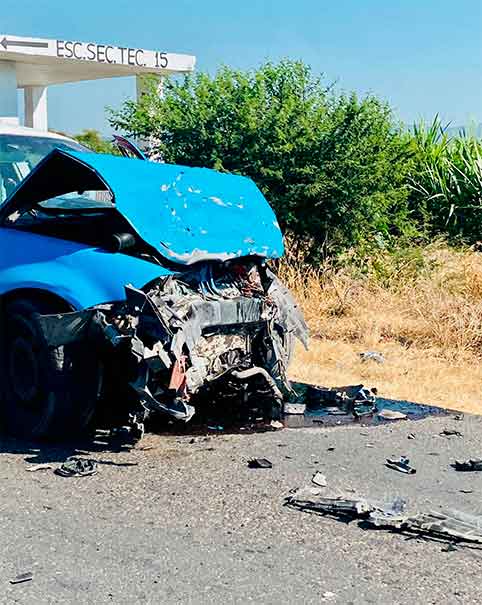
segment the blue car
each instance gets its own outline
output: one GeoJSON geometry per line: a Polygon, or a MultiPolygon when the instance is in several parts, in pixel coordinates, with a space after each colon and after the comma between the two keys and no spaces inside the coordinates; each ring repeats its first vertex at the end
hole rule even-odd
{"type": "Polygon", "coordinates": [[[307,326],[288,291],[268,268],[267,261],[283,255],[282,235],[274,213],[256,185],[248,178],[208,170],[92,153],[69,139],[0,132],[0,240],[0,297],[2,322],[2,389],[1,422],[9,432],[21,436],[59,438],[82,432],[105,413],[113,423],[130,426],[134,435],[141,436],[147,416],[159,412],[181,421],[191,420],[197,406],[207,402],[246,405],[256,397],[268,410],[279,410],[284,396],[290,391],[287,368],[295,336],[307,345],[307,326]]]}

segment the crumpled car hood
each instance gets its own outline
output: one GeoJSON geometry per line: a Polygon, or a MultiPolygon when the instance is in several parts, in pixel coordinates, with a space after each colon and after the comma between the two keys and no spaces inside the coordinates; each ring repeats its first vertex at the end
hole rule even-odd
{"type": "Polygon", "coordinates": [[[254,255],[269,258],[277,258],[283,254],[282,236],[275,216],[267,201],[251,179],[208,169],[156,163],[101,154],[69,152],[56,149],[46,156],[20,184],[0,210],[0,220],[19,210],[25,210],[42,201],[76,191],[99,190],[107,189],[112,193],[115,207],[130,223],[141,238],[171,262],[188,265],[198,261],[213,259],[222,261],[238,257],[254,255]]]}

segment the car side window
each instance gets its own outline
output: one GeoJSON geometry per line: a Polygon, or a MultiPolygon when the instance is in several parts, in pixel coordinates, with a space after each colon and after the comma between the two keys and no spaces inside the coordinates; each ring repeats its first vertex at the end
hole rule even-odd
{"type": "Polygon", "coordinates": [[[43,158],[55,148],[73,151],[89,151],[83,146],[73,141],[48,137],[44,137],[7,134],[0,134],[0,205],[8,198],[18,185],[43,158]]]}

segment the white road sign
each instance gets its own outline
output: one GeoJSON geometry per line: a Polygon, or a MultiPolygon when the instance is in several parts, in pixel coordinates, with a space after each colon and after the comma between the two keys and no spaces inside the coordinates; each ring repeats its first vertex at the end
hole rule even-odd
{"type": "Polygon", "coordinates": [[[20,62],[50,64],[62,62],[102,64],[107,67],[125,67],[138,73],[149,72],[171,73],[176,72],[188,72],[193,70],[195,65],[195,57],[190,55],[171,53],[161,50],[148,50],[132,47],[126,47],[64,39],[46,39],[21,37],[4,34],[0,34],[0,60],[12,60],[20,62]]]}

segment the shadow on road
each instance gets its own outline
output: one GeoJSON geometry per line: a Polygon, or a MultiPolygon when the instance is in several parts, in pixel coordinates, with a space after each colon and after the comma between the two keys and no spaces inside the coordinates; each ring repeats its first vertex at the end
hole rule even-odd
{"type": "MultiPolygon", "coordinates": [[[[245,408],[238,406],[232,408],[219,400],[199,409],[191,422],[187,423],[173,421],[167,417],[158,415],[149,420],[146,426],[148,432],[163,435],[194,437],[202,435],[231,434],[250,434],[277,430],[255,405],[245,408]]],[[[98,429],[93,437],[61,442],[36,441],[11,437],[0,431],[0,453],[20,454],[25,456],[25,461],[32,464],[61,463],[71,456],[90,456],[94,454],[127,452],[133,448],[134,444],[127,434],[98,429]]],[[[377,402],[377,410],[386,409],[401,412],[406,415],[406,419],[387,420],[378,417],[376,411],[372,414],[358,418],[351,414],[330,411],[323,408],[306,410],[304,414],[292,415],[284,415],[283,424],[289,428],[317,428],[355,423],[362,425],[376,425],[409,420],[418,420],[428,416],[447,415],[451,413],[441,408],[411,402],[379,398],[377,402]]],[[[101,464],[124,466],[132,464],[96,460],[101,464]]],[[[305,386],[303,383],[294,383],[295,387],[305,386]]]]}
{"type": "MultiPolygon", "coordinates": [[[[61,463],[71,456],[79,456],[84,457],[100,453],[111,453],[128,452],[132,447],[132,443],[124,441],[117,436],[111,436],[107,431],[98,431],[94,437],[89,439],[66,441],[58,443],[15,438],[0,432],[0,455],[4,453],[24,455],[27,463],[35,464],[54,463],[61,463]]],[[[120,466],[129,466],[134,463],[121,463],[109,461],[103,461],[96,458],[96,463],[120,466]]]]}

